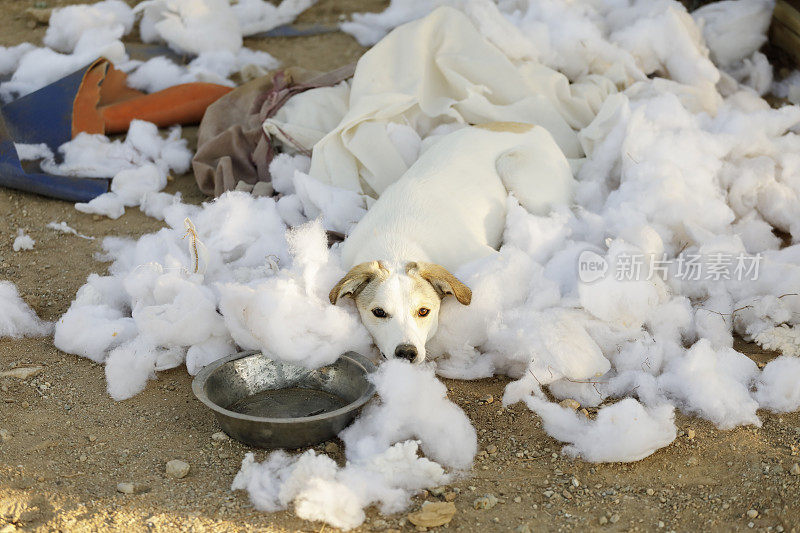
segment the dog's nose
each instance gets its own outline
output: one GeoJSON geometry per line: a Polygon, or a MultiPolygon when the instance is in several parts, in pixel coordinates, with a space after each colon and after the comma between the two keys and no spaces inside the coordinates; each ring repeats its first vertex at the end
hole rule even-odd
{"type": "Polygon", "coordinates": [[[410,344],[401,344],[396,347],[395,352],[395,357],[399,358],[406,359],[413,362],[416,358],[418,354],[417,350],[415,346],[410,344]]]}

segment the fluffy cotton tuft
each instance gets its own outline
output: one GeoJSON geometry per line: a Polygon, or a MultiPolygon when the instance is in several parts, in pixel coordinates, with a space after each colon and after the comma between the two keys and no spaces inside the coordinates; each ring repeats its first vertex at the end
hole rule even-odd
{"type": "Polygon", "coordinates": [[[35,313],[21,298],[16,286],[11,281],[0,280],[0,337],[10,337],[14,338],[43,336],[49,334],[52,329],[52,324],[40,320],[35,313]]]}
{"type": "Polygon", "coordinates": [[[143,11],[143,18],[141,22],[141,37],[146,42],[160,40],[167,43],[170,47],[181,53],[198,54],[205,52],[224,50],[235,53],[242,47],[242,35],[239,23],[227,0],[149,0],[138,5],[134,11],[143,11]]]}
{"type": "Polygon", "coordinates": [[[532,396],[526,400],[526,404],[542,418],[545,431],[557,439],[569,443],[564,449],[565,454],[579,457],[591,462],[628,462],[640,460],[672,442],[676,436],[673,407],[668,405],[647,409],[634,399],[628,398],[600,410],[594,420],[589,420],[569,408],[559,406],[532,396]]]}
{"type": "Polygon", "coordinates": [[[382,402],[367,407],[356,423],[343,431],[339,436],[345,442],[348,460],[355,461],[371,456],[395,442],[410,439],[418,439],[426,456],[447,467],[464,470],[469,467],[477,450],[477,440],[475,430],[461,409],[447,399],[445,386],[435,378],[432,368],[412,365],[400,360],[389,360],[382,364],[372,378],[382,402]]]}
{"type": "Polygon", "coordinates": [[[263,0],[240,0],[231,7],[241,27],[242,36],[248,36],[267,31],[279,26],[292,23],[298,15],[316,3],[318,0],[282,0],[277,6],[263,0]]]}
{"type": "Polygon", "coordinates": [[[16,237],[13,242],[12,247],[14,251],[27,250],[32,250],[34,247],[36,241],[28,235],[20,228],[16,237]]]}
{"type": "Polygon", "coordinates": [[[88,32],[100,32],[109,28],[120,27],[124,35],[130,32],[134,23],[134,14],[130,7],[121,0],[106,0],[90,5],[85,4],[68,6],[54,9],[48,23],[48,28],[43,40],[45,45],[59,52],[68,53],[73,52],[79,40],[88,32]]]}
{"type": "Polygon", "coordinates": [[[757,381],[755,397],[761,407],[774,412],[792,412],[800,409],[800,388],[798,384],[800,380],[800,357],[781,356],[768,363],[757,381]]]}

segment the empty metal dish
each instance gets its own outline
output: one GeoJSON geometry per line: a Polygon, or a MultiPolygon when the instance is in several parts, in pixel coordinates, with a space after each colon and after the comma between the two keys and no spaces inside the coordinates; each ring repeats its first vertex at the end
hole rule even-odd
{"type": "Polygon", "coordinates": [[[203,368],[195,377],[192,387],[197,398],[213,410],[223,430],[232,437],[244,443],[263,448],[296,448],[310,446],[332,438],[352,421],[366,402],[375,394],[375,388],[366,377],[376,368],[366,357],[354,352],[345,353],[333,364],[312,370],[296,365],[276,361],[257,351],[238,353],[214,362],[203,368]]]}

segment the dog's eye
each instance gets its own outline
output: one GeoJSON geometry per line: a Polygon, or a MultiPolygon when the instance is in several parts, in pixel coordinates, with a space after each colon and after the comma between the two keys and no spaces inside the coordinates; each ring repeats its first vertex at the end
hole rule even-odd
{"type": "Polygon", "coordinates": [[[418,316],[421,317],[425,317],[429,314],[430,310],[427,308],[423,308],[425,307],[418,309],[418,316]]]}
{"type": "Polygon", "coordinates": [[[373,315],[376,317],[381,318],[385,318],[387,317],[387,313],[381,308],[376,308],[372,310],[373,315]]]}

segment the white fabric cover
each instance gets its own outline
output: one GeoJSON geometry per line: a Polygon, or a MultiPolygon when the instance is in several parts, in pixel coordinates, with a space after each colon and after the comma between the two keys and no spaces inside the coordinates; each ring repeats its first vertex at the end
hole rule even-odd
{"type": "MultiPolygon", "coordinates": [[[[478,124],[497,121],[513,121],[537,124],[547,129],[568,158],[581,158],[583,153],[575,131],[589,124],[607,96],[617,91],[615,85],[605,77],[588,76],[572,84],[563,74],[537,63],[511,58],[481,35],[466,14],[453,8],[441,7],[425,18],[398,27],[359,60],[350,88],[348,110],[335,129],[325,128],[340,111],[340,105],[331,105],[331,89],[314,89],[303,94],[303,102],[266,121],[264,127],[268,133],[287,132],[296,140],[314,141],[313,131],[330,132],[314,145],[310,175],[322,182],[377,197],[409,168],[401,153],[390,138],[387,123],[408,124],[424,137],[441,123],[478,124]]],[[[510,36],[520,31],[503,20],[510,36]]],[[[336,97],[343,95],[342,89],[337,89],[336,97]]]]}

